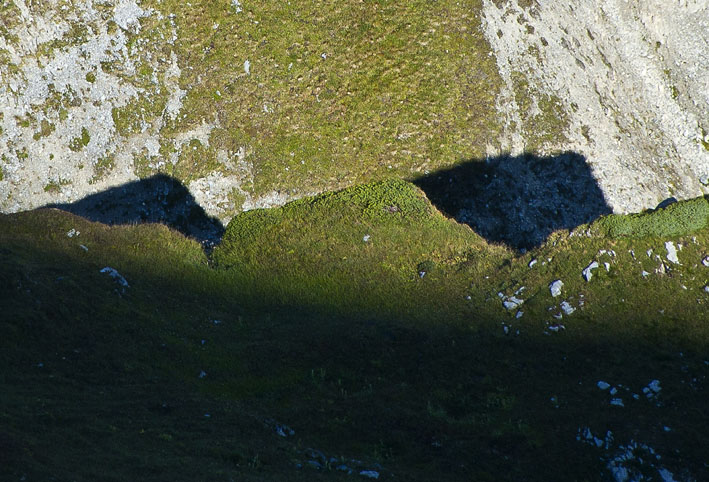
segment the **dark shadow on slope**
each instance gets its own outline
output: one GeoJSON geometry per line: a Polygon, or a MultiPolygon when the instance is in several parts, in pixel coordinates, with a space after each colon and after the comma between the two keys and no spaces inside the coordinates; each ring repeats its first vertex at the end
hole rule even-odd
{"type": "Polygon", "coordinates": [[[64,210],[91,220],[109,224],[162,223],[188,236],[196,239],[208,248],[218,243],[224,232],[224,227],[218,219],[209,216],[195,200],[189,191],[179,180],[164,174],[159,174],[148,178],[132,182],[91,195],[73,203],[61,204],[53,204],[46,206],[64,210]]]}
{"type": "Polygon", "coordinates": [[[574,152],[567,152],[556,156],[540,157],[530,154],[518,156],[503,156],[481,160],[471,160],[453,168],[440,171],[419,179],[414,182],[424,190],[431,201],[439,210],[461,222],[469,225],[479,234],[491,242],[503,243],[518,249],[539,246],[553,232],[560,229],[571,229],[611,212],[584,156],[574,152]]]}

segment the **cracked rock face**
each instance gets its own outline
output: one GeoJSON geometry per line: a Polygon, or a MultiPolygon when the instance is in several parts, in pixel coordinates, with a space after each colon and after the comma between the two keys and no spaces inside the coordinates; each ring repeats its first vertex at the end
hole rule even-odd
{"type": "Polygon", "coordinates": [[[131,103],[143,90],[128,79],[136,73],[134,58],[128,49],[128,35],[139,28],[139,18],[151,14],[143,10],[132,0],[119,0],[111,9],[85,2],[73,8],[63,5],[31,10],[26,1],[17,0],[11,13],[19,21],[0,37],[0,51],[5,53],[5,61],[0,63],[0,104],[2,108],[0,146],[3,180],[0,184],[0,205],[3,211],[15,211],[31,208],[55,201],[74,200],[88,193],[133,179],[131,148],[152,148],[149,138],[133,144],[117,137],[112,111],[131,103]],[[103,161],[112,170],[104,176],[97,176],[97,167],[103,161]],[[108,71],[107,66],[114,64],[121,66],[118,72],[108,71]],[[115,22],[113,29],[108,29],[109,21],[115,22]]]}
{"type": "Polygon", "coordinates": [[[562,106],[568,121],[565,147],[586,156],[609,205],[616,212],[631,212],[653,207],[668,197],[689,198],[708,192],[700,180],[709,174],[709,60],[709,4],[699,0],[625,2],[618,0],[556,2],[485,0],[483,9],[486,36],[492,47],[505,84],[498,104],[507,130],[500,147],[517,153],[529,148],[529,110],[535,111],[544,95],[553,95],[562,106]]]}
{"type": "MultiPolygon", "coordinates": [[[[181,179],[208,214],[225,222],[239,210],[278,205],[305,194],[299,187],[254,195],[248,188],[259,174],[250,159],[253,146],[246,146],[219,125],[219,116],[182,123],[190,87],[183,79],[183,70],[192,66],[172,48],[180,35],[174,19],[181,14],[147,7],[141,0],[85,0],[36,5],[26,0],[5,0],[0,5],[0,212],[14,212],[54,203],[68,203],[157,172],[170,172],[187,153],[203,165],[190,178],[181,179]],[[213,146],[216,131],[227,148],[213,146]],[[211,144],[213,160],[202,155],[211,144]],[[161,26],[151,34],[146,24],[161,26]]],[[[625,2],[620,0],[545,2],[534,0],[483,0],[481,13],[484,32],[502,80],[496,106],[504,134],[493,134],[485,147],[490,156],[528,152],[539,156],[570,150],[585,157],[609,207],[620,213],[655,207],[666,198],[691,198],[709,191],[709,7],[705,1],[691,0],[625,2]]],[[[224,8],[236,15],[247,15],[241,2],[225,2],[224,8]]],[[[233,63],[235,76],[249,74],[250,61],[233,63]]],[[[322,171],[323,179],[333,174],[322,171]]]]}

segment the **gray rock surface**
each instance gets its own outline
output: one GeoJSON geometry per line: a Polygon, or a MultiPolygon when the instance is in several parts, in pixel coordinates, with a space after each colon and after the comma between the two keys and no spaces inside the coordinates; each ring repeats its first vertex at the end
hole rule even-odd
{"type": "Polygon", "coordinates": [[[499,99],[499,110],[507,126],[505,138],[488,146],[491,154],[501,151],[522,152],[530,146],[529,134],[545,102],[550,99],[562,105],[569,124],[565,141],[547,144],[548,148],[571,149],[584,155],[588,160],[609,204],[615,212],[627,213],[654,207],[668,197],[695,198],[708,190],[699,181],[709,173],[709,82],[709,3],[701,0],[645,0],[639,3],[616,0],[553,2],[485,1],[483,3],[485,34],[494,51],[506,87],[499,99]]]}
{"type": "Polygon", "coordinates": [[[582,276],[584,277],[585,281],[589,282],[591,279],[593,275],[592,274],[592,269],[596,269],[600,266],[599,265],[597,261],[593,261],[585,268],[584,268],[582,272],[582,276]]]}
{"type": "Polygon", "coordinates": [[[550,283],[549,287],[551,294],[553,297],[557,297],[561,295],[561,291],[564,283],[560,280],[556,280],[551,283],[550,283]]]}

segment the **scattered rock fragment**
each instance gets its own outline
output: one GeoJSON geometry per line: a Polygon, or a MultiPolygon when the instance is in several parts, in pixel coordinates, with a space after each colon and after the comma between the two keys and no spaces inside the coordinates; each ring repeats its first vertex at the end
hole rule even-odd
{"type": "Polygon", "coordinates": [[[379,472],[372,470],[363,470],[359,472],[359,475],[368,478],[374,479],[378,479],[379,477],[379,472]]]}
{"type": "Polygon", "coordinates": [[[665,242],[665,247],[667,251],[667,260],[675,264],[680,264],[677,254],[677,250],[673,242],[671,241],[667,241],[669,242],[665,242]]]}
{"type": "Polygon", "coordinates": [[[351,469],[345,464],[341,464],[336,467],[337,472],[338,471],[345,472],[349,475],[352,474],[352,469],[351,469]]]}
{"type": "MultiPolygon", "coordinates": [[[[518,307],[524,303],[524,300],[520,299],[515,296],[511,296],[509,297],[505,295],[501,292],[498,292],[498,296],[502,301],[504,307],[508,310],[512,310],[518,307]]],[[[518,290],[517,294],[521,290],[518,290]]]]}
{"type": "Polygon", "coordinates": [[[661,390],[660,384],[659,380],[652,380],[648,385],[648,386],[643,388],[643,392],[649,400],[657,397],[661,390]]]}
{"type": "Polygon", "coordinates": [[[128,281],[113,268],[109,267],[105,267],[99,271],[102,273],[106,273],[118,282],[122,287],[127,288],[129,287],[128,281]]]}
{"type": "Polygon", "coordinates": [[[594,261],[588,265],[584,270],[583,268],[582,274],[586,282],[590,281],[592,277],[592,270],[598,268],[599,266],[598,261],[594,261]]]}
{"type": "Polygon", "coordinates": [[[709,267],[709,256],[706,256],[702,261],[702,263],[705,267],[709,267]]]}
{"type": "MultiPolygon", "coordinates": [[[[537,263],[537,258],[533,259],[529,262],[528,267],[531,268],[537,263]]],[[[708,260],[709,258],[709,257],[707,258],[708,260]]]]}
{"type": "Polygon", "coordinates": [[[552,296],[556,297],[560,296],[562,287],[563,287],[563,282],[560,280],[554,280],[549,286],[550,291],[552,296]]]}
{"type": "Polygon", "coordinates": [[[598,388],[602,390],[607,390],[609,387],[610,389],[610,384],[604,381],[598,381],[597,384],[598,388]]]}
{"type": "Polygon", "coordinates": [[[565,315],[570,315],[576,311],[576,309],[567,301],[563,301],[560,306],[565,315]]]}
{"type": "Polygon", "coordinates": [[[72,238],[80,235],[80,232],[72,228],[71,230],[66,233],[67,237],[72,238]]]}
{"type": "Polygon", "coordinates": [[[281,437],[287,437],[295,435],[295,431],[286,425],[280,424],[281,423],[276,423],[274,429],[277,435],[281,437]]]}
{"type": "Polygon", "coordinates": [[[579,428],[577,434],[576,441],[582,441],[591,445],[594,445],[598,448],[605,447],[607,450],[612,444],[614,439],[611,431],[609,429],[607,432],[604,439],[594,436],[589,427],[584,428],[579,428]]]}
{"type": "Polygon", "coordinates": [[[516,296],[510,296],[512,297],[508,297],[503,300],[503,306],[508,310],[512,310],[517,308],[524,303],[524,300],[514,297],[516,296]]]}
{"type": "Polygon", "coordinates": [[[618,398],[613,398],[612,400],[611,398],[610,404],[613,406],[624,407],[624,403],[623,403],[622,399],[618,398]]]}

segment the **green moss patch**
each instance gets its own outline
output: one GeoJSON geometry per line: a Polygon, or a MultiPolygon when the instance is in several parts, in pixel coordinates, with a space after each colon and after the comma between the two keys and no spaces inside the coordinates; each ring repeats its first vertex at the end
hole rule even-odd
{"type": "Polygon", "coordinates": [[[709,221],[709,201],[704,197],[691,200],[678,202],[663,208],[638,214],[624,215],[611,215],[604,217],[595,223],[595,227],[604,234],[612,238],[627,237],[641,238],[646,237],[671,237],[689,234],[704,228],[709,221]]]}
{"type": "Polygon", "coordinates": [[[81,151],[85,146],[87,146],[90,141],[90,135],[88,129],[82,126],[81,136],[72,139],[69,144],[70,149],[75,152],[81,151]]]}

